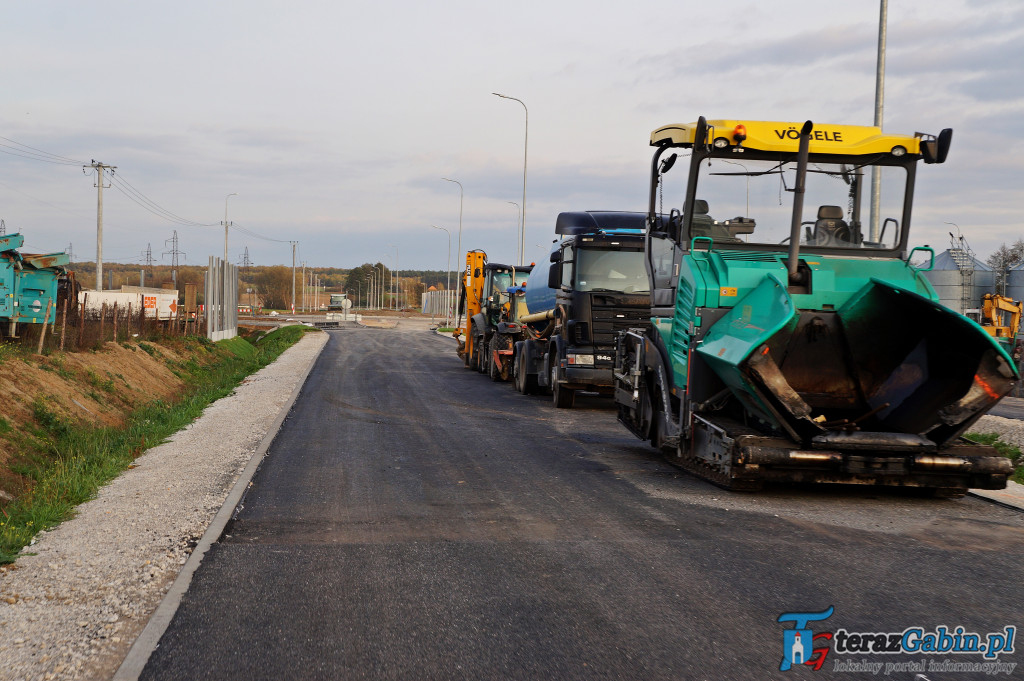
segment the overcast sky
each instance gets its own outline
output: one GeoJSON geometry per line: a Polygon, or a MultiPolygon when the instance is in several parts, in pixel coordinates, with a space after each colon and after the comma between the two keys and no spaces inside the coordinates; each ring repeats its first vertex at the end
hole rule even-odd
{"type": "MultiPolygon", "coordinates": [[[[104,192],[104,261],[141,262],[147,247],[165,265],[176,229],[183,263],[200,264],[223,253],[225,200],[230,221],[229,258],[239,264],[245,250],[256,265],[291,264],[291,240],[298,240],[298,259],[314,266],[352,267],[371,260],[414,269],[445,269],[449,238],[431,224],[451,230],[451,266],[458,270],[460,188],[442,176],[463,183],[461,250],[483,248],[494,261],[514,261],[523,184],[524,108],[491,92],[518,97],[530,108],[525,222],[527,261],[545,257],[560,210],[645,210],[652,128],[699,117],[872,124],[879,7],[877,0],[840,3],[800,0],[722,4],[686,0],[609,3],[549,0],[511,3],[298,1],[140,3],[140,1],[9,2],[0,31],[6,64],[0,75],[0,136],[67,160],[53,164],[0,152],[0,213],[8,232],[23,232],[28,252],[56,252],[72,245],[76,260],[96,259],[96,188],[80,166],[94,159],[117,167],[117,178],[181,220],[167,220],[128,198],[120,181],[104,192]]],[[[921,168],[912,243],[946,248],[954,222],[980,256],[1024,235],[1024,135],[1017,127],[1024,116],[1024,4],[1018,0],[890,0],[884,129],[903,134],[955,129],[948,163],[921,168]]],[[[0,139],[0,151],[27,150],[0,139]]]]}

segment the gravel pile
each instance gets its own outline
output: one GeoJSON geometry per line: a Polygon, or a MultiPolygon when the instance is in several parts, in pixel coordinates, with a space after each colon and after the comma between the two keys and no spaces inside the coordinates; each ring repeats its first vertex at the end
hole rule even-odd
{"type": "Polygon", "coordinates": [[[165,443],[150,450],[136,460],[134,467],[99,491],[97,498],[80,506],[77,517],[37,537],[13,566],[0,567],[0,676],[1,680],[72,679],[106,679],[111,677],[242,472],[326,342],[327,333],[309,333],[272,364],[247,379],[235,392],[211,405],[198,420],[165,443]]]}

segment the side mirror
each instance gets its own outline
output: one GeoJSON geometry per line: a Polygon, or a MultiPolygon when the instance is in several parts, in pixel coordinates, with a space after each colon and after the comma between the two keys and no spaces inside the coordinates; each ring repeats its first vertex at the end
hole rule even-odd
{"type": "Polygon", "coordinates": [[[556,263],[560,261],[561,257],[561,250],[556,250],[550,254],[549,262],[556,263]]]}
{"type": "Polygon", "coordinates": [[[923,159],[926,164],[943,163],[947,158],[953,132],[951,128],[946,128],[941,131],[937,138],[929,140],[922,140],[920,146],[923,159]]]}
{"type": "Polygon", "coordinates": [[[675,163],[677,159],[677,154],[673,153],[668,157],[662,160],[660,166],[659,173],[663,174],[672,168],[675,163]]]}
{"type": "Polygon", "coordinates": [[[549,269],[547,285],[549,289],[559,289],[561,284],[561,265],[553,264],[549,269]]]}

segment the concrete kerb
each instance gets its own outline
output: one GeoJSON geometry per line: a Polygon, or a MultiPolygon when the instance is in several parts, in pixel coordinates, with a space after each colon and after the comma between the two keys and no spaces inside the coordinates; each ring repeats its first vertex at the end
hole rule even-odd
{"type": "Polygon", "coordinates": [[[967,493],[971,496],[991,502],[1011,509],[1024,511],[1024,485],[1008,480],[1006,489],[1002,490],[971,490],[967,493]]]}
{"type": "Polygon", "coordinates": [[[166,594],[135,641],[113,677],[113,681],[136,681],[140,675],[176,612],[183,596],[189,588],[193,576],[200,565],[206,552],[220,537],[250,485],[253,477],[300,393],[327,340],[325,331],[324,342],[307,366],[288,401],[281,407],[280,411],[244,470],[235,483],[222,506],[213,519],[166,594]]]}

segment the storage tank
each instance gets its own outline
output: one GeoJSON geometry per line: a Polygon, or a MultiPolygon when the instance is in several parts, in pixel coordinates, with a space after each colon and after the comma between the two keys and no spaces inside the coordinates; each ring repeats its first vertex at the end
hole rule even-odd
{"type": "Polygon", "coordinates": [[[1007,283],[1005,296],[1017,301],[1024,300],[1024,262],[1010,268],[1007,273],[1007,283]]]}
{"type": "Polygon", "coordinates": [[[950,309],[965,314],[972,310],[976,316],[981,304],[981,299],[984,293],[994,292],[995,284],[995,272],[983,262],[959,249],[949,249],[936,255],[934,269],[924,274],[934,288],[939,297],[939,302],[950,309]],[[964,276],[963,269],[974,268],[969,278],[964,276]],[[964,290],[965,285],[969,287],[967,291],[964,290]]]}
{"type": "Polygon", "coordinates": [[[551,263],[549,261],[536,264],[531,272],[526,282],[525,299],[526,305],[530,314],[548,311],[555,308],[556,302],[556,291],[548,287],[548,279],[551,263]]]}

